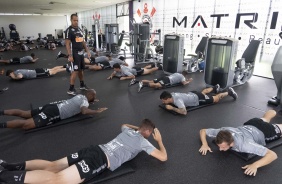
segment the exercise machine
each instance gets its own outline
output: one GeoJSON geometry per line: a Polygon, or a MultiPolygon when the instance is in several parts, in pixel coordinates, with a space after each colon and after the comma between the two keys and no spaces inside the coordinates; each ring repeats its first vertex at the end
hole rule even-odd
{"type": "Polygon", "coordinates": [[[241,58],[237,62],[236,60],[235,74],[234,78],[233,85],[234,86],[240,85],[245,83],[252,77],[255,65],[255,61],[258,49],[260,42],[259,40],[252,40],[244,52],[241,58]]]}
{"type": "Polygon", "coordinates": [[[272,64],[271,69],[273,76],[277,89],[277,95],[271,98],[268,102],[268,104],[277,106],[280,105],[280,111],[281,109],[281,101],[282,95],[281,97],[282,79],[282,46],[280,46],[276,53],[274,60],[272,64]]]}
{"type": "Polygon", "coordinates": [[[184,59],[184,63],[187,65],[186,70],[188,73],[192,73],[197,71],[205,69],[204,68],[204,66],[201,66],[205,64],[204,57],[205,59],[205,53],[208,41],[208,37],[202,37],[202,38],[197,47],[195,51],[195,54],[188,54],[187,56],[191,57],[187,59],[185,57],[184,59]]]}
{"type": "Polygon", "coordinates": [[[255,64],[255,60],[260,42],[259,40],[252,40],[244,52],[241,58],[237,61],[235,60],[237,54],[238,40],[230,38],[213,37],[208,40],[208,43],[206,55],[205,77],[204,75],[205,83],[209,86],[213,86],[219,84],[223,90],[231,86],[236,86],[241,85],[245,83],[252,77],[255,64]]]}
{"type": "Polygon", "coordinates": [[[178,72],[178,73],[182,73],[183,69],[183,65],[184,45],[184,37],[180,35],[172,34],[168,34],[164,36],[163,56],[163,67],[164,73],[170,75],[170,74],[178,72]]]}
{"type": "Polygon", "coordinates": [[[9,26],[10,32],[10,39],[12,39],[14,41],[19,41],[20,39],[19,33],[17,32],[16,27],[14,24],[10,24],[9,26]]]}
{"type": "Polygon", "coordinates": [[[137,64],[146,62],[146,59],[151,59],[147,56],[151,55],[152,57],[153,53],[153,52],[151,48],[150,47],[150,25],[145,23],[133,23],[133,31],[130,32],[130,44],[126,43],[126,45],[130,47],[130,50],[131,54],[134,58],[134,62],[137,64]]]}
{"type": "Polygon", "coordinates": [[[118,45],[119,35],[119,31],[118,24],[105,24],[105,37],[106,51],[111,53],[115,53],[119,52],[117,47],[118,45]]]}
{"type": "Polygon", "coordinates": [[[206,57],[206,62],[204,78],[205,82],[207,86],[215,86],[213,85],[219,84],[222,89],[224,89],[233,85],[234,71],[234,65],[236,57],[238,44],[238,41],[234,39],[230,38],[213,37],[208,40],[208,43],[206,57]]]}

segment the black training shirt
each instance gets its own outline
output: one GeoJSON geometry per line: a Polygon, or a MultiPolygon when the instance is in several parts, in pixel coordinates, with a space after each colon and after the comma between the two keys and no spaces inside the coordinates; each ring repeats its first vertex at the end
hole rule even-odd
{"type": "Polygon", "coordinates": [[[65,37],[65,38],[70,40],[72,44],[72,48],[73,50],[77,50],[79,51],[83,50],[84,46],[83,48],[84,37],[82,36],[84,36],[82,31],[79,27],[75,28],[71,26],[70,26],[66,29],[65,34],[66,32],[65,37]]]}

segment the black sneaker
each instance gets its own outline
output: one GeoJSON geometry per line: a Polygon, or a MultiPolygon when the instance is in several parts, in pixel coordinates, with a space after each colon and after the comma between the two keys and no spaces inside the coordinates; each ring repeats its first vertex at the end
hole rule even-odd
{"type": "Polygon", "coordinates": [[[76,90],[74,88],[73,90],[69,90],[66,92],[70,95],[71,95],[75,96],[76,94],[76,90]]]}
{"type": "Polygon", "coordinates": [[[159,63],[157,64],[158,70],[163,70],[163,65],[159,63]]]}
{"type": "Polygon", "coordinates": [[[129,84],[128,86],[131,86],[139,82],[135,79],[132,79],[129,84]]]}
{"type": "Polygon", "coordinates": [[[59,53],[57,54],[56,61],[59,57],[60,59],[61,52],[60,50],[59,53]]]}
{"type": "Polygon", "coordinates": [[[237,93],[235,92],[233,88],[229,87],[228,90],[228,95],[232,97],[233,97],[233,98],[235,101],[238,97],[237,93]]]}
{"type": "Polygon", "coordinates": [[[3,166],[7,164],[7,162],[1,159],[0,160],[0,166],[5,169],[5,166],[3,166]]]}
{"type": "Polygon", "coordinates": [[[63,66],[65,67],[63,68],[66,68],[66,71],[69,73],[73,72],[71,71],[71,67],[67,64],[63,66]]]}
{"type": "Polygon", "coordinates": [[[218,94],[220,89],[220,85],[218,84],[213,87],[213,92],[216,94],[218,94]]]}
{"type": "Polygon", "coordinates": [[[144,85],[143,87],[143,82],[139,82],[139,85],[138,92],[142,91],[140,90],[143,89],[144,85]]]}
{"type": "Polygon", "coordinates": [[[91,89],[87,87],[85,83],[83,86],[80,86],[80,90],[86,90],[91,89]]]}

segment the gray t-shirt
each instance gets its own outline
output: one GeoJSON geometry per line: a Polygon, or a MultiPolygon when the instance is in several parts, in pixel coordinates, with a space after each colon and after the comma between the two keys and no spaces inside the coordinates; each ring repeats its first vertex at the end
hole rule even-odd
{"type": "Polygon", "coordinates": [[[80,113],[81,111],[81,107],[88,107],[89,105],[87,98],[83,95],[80,95],[80,94],[68,100],[62,101],[61,103],[57,104],[59,111],[60,115],[60,119],[62,119],[62,120],[73,116],[80,113]]]}
{"type": "Polygon", "coordinates": [[[20,74],[22,74],[23,77],[21,78],[26,79],[36,78],[36,71],[34,70],[23,69],[19,69],[19,70],[14,71],[14,73],[16,76],[20,74]]]}
{"type": "Polygon", "coordinates": [[[175,73],[169,76],[168,77],[170,81],[170,84],[177,84],[185,81],[186,80],[184,76],[182,74],[178,73],[175,73]]]}
{"type": "Polygon", "coordinates": [[[266,145],[265,141],[265,137],[263,133],[258,129],[253,126],[248,125],[244,126],[241,126],[237,128],[229,127],[223,127],[219,129],[206,129],[206,135],[209,137],[216,137],[216,136],[220,130],[225,130],[229,131],[232,135],[234,139],[234,145],[231,149],[235,151],[240,152],[255,154],[261,156],[265,156],[266,153],[268,149],[264,146],[266,145]]]}
{"type": "Polygon", "coordinates": [[[173,104],[179,108],[185,108],[189,106],[198,106],[199,104],[199,99],[197,95],[191,92],[187,92],[189,93],[171,93],[173,100],[173,104]]]}
{"type": "MultiPolygon", "coordinates": [[[[95,57],[96,55],[96,53],[94,51],[90,50],[89,51],[91,55],[91,57],[95,57]]],[[[88,58],[88,53],[86,51],[84,54],[84,58],[88,58]]],[[[105,55],[104,57],[106,57],[105,55]]]]}
{"type": "Polygon", "coordinates": [[[121,65],[125,63],[125,62],[117,58],[112,58],[111,62],[110,60],[109,62],[111,67],[113,67],[114,64],[119,63],[121,65]]]}
{"type": "Polygon", "coordinates": [[[125,126],[122,126],[122,132],[114,139],[108,143],[107,144],[99,145],[100,147],[108,157],[110,165],[110,170],[113,171],[123,164],[123,163],[132,159],[140,152],[143,151],[148,152],[146,153],[150,155],[156,148],[146,139],[137,131],[125,126]]]}
{"type": "Polygon", "coordinates": [[[33,59],[31,56],[25,56],[21,58],[20,59],[20,63],[32,63],[33,59]]]}
{"type": "Polygon", "coordinates": [[[132,76],[132,75],[136,76],[137,74],[137,73],[136,69],[132,68],[131,68],[124,66],[121,65],[121,71],[119,72],[115,72],[115,74],[117,77],[132,76]]]}
{"type": "Polygon", "coordinates": [[[109,58],[105,56],[100,56],[95,58],[95,63],[103,62],[108,61],[109,61],[109,58]]]}

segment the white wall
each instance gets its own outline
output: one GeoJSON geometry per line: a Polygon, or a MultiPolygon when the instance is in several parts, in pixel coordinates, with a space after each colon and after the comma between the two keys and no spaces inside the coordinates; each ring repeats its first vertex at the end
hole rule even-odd
{"type": "Polygon", "coordinates": [[[21,40],[25,40],[27,36],[31,36],[33,40],[38,38],[38,33],[41,33],[42,37],[44,37],[48,34],[51,34],[55,36],[55,29],[61,29],[65,30],[67,27],[67,23],[66,16],[20,16],[10,15],[6,15],[4,16],[0,16],[0,27],[4,27],[4,28],[7,38],[9,38],[9,34],[10,30],[9,28],[9,24],[15,24],[21,40]]]}
{"type": "Polygon", "coordinates": [[[276,52],[282,43],[279,33],[282,32],[282,10],[282,0],[259,0],[261,1],[253,0],[188,0],[140,0],[142,2],[134,1],[133,8],[134,17],[137,22],[141,22],[144,15],[149,15],[153,25],[152,30],[161,29],[163,34],[174,33],[185,35],[185,45],[186,53],[194,53],[195,50],[202,36],[210,35],[231,37],[239,40],[237,58],[241,57],[251,38],[260,39],[261,43],[259,49],[256,59],[255,74],[268,77],[272,77],[271,70],[271,65],[276,52]],[[235,28],[238,13],[258,13],[257,21],[250,23],[257,29],[248,27],[244,22],[246,20],[250,20],[254,17],[250,16],[241,17],[239,28],[235,28]],[[176,23],[174,28],[173,26],[173,17],[176,17],[179,22],[185,17],[187,15],[187,25],[185,28],[183,22],[179,27],[176,23]],[[228,14],[228,16],[222,17],[221,16],[220,27],[216,28],[217,18],[210,16],[215,14],[228,14]],[[197,21],[195,27],[191,27],[198,16],[202,16],[207,26],[208,27],[204,27],[201,21],[197,21]],[[278,12],[278,16],[277,21],[273,21],[273,12],[278,12]],[[271,27],[271,22],[276,22],[276,28],[271,27]],[[153,8],[156,10],[153,16],[150,15],[153,8]],[[138,16],[138,9],[141,14],[138,16]],[[144,11],[146,8],[148,12],[144,11]]]}
{"type": "Polygon", "coordinates": [[[94,21],[93,16],[100,15],[100,21],[99,19],[100,28],[100,32],[101,30],[103,34],[105,29],[104,24],[106,24],[117,23],[116,12],[116,5],[111,5],[113,6],[102,7],[104,8],[95,9],[78,13],[79,22],[79,26],[83,25],[90,31],[92,31],[92,26],[94,23],[94,21]]]}

